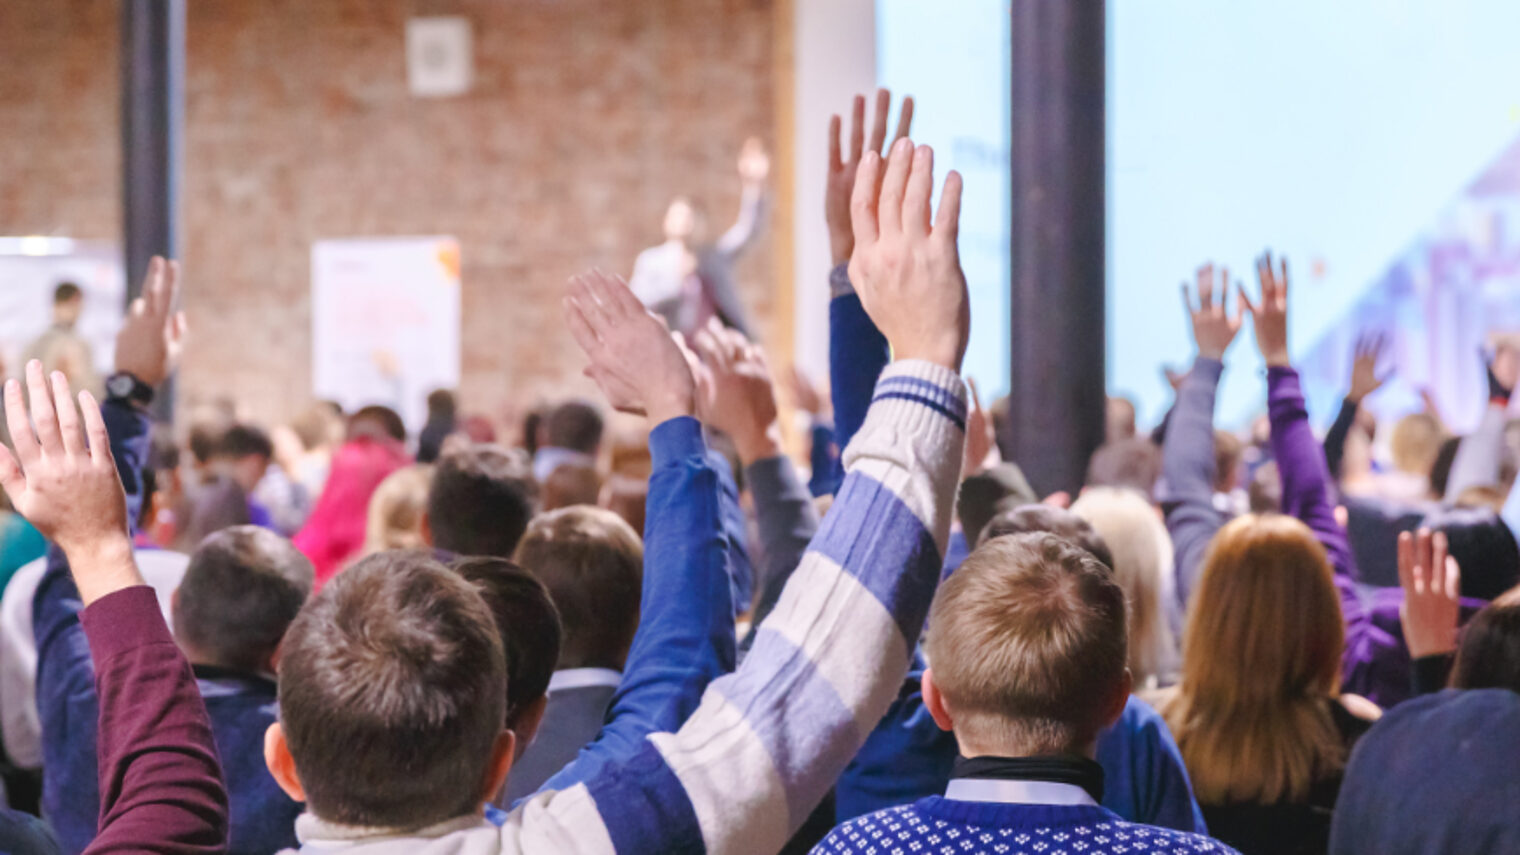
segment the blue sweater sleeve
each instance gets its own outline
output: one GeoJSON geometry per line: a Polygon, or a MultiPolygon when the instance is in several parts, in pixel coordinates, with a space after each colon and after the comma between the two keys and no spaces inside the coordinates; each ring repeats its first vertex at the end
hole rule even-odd
{"type": "MultiPolygon", "coordinates": [[[[846,448],[863,423],[871,402],[877,380],[890,361],[890,346],[871,320],[849,283],[846,264],[835,266],[830,276],[831,289],[836,295],[831,300],[829,311],[829,351],[831,394],[835,416],[835,441],[838,448],[846,448]]],[[[842,471],[836,470],[836,477],[842,478],[842,471]]]]}
{"type": "Polygon", "coordinates": [[[733,471],[727,458],[718,451],[709,449],[707,459],[718,480],[719,517],[726,546],[726,565],[730,586],[730,599],[736,616],[748,610],[753,600],[755,582],[753,565],[748,549],[747,520],[740,503],[739,491],[733,471]]]}
{"type": "Polygon", "coordinates": [[[1131,695],[1118,722],[1098,737],[1096,757],[1105,772],[1105,790],[1102,804],[1126,820],[1185,832],[1207,834],[1206,825],[1200,808],[1196,801],[1180,750],[1161,716],[1149,704],[1131,695]]]}
{"type": "Polygon", "coordinates": [[[811,440],[809,459],[811,470],[808,486],[810,494],[814,497],[835,494],[838,489],[842,471],[839,462],[839,447],[836,443],[833,426],[823,422],[814,422],[810,430],[811,440]]]}
{"type": "MultiPolygon", "coordinates": [[[[36,690],[45,769],[42,806],[65,852],[80,853],[96,836],[100,802],[96,748],[99,708],[89,644],[80,621],[83,605],[63,553],[53,546],[48,552],[46,569],[33,600],[33,626],[38,654],[36,690]]],[[[135,520],[143,500],[141,471],[147,453],[150,424],[146,415],[120,402],[108,401],[101,407],[111,446],[127,497],[129,519],[135,520]]]]}
{"type": "Polygon", "coordinates": [[[720,513],[720,477],[708,456],[698,421],[684,416],[662,423],[649,434],[653,468],[648,489],[640,624],[629,653],[623,678],[612,700],[607,721],[597,738],[569,765],[547,781],[540,791],[563,790],[595,778],[638,752],[649,734],[677,730],[697,707],[709,681],[733,670],[736,656],[730,581],[727,570],[727,542],[720,513]]]}

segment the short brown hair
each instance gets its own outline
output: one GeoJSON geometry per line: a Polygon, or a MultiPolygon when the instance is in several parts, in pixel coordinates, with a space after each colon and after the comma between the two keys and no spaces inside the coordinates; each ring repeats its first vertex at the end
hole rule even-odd
{"type": "Polygon", "coordinates": [[[1127,657],[1125,595],[1111,573],[1091,553],[1055,535],[1041,533],[996,537],[979,546],[941,587],[932,607],[926,648],[936,683],[956,717],[956,732],[978,743],[1015,746],[1020,754],[1051,754],[1071,751],[1094,739],[1103,725],[1108,703],[1124,680],[1127,657]]]}
{"type": "Polygon", "coordinates": [[[266,529],[245,525],[220,530],[202,541],[192,555],[174,601],[174,630],[195,652],[209,660],[201,663],[248,672],[263,671],[315,585],[313,565],[290,541],[266,529]]]}
{"type": "Polygon", "coordinates": [[[1002,508],[984,529],[978,545],[994,538],[1020,534],[1049,533],[1065,539],[1089,552],[1111,571],[1114,569],[1114,558],[1108,545],[1089,521],[1069,510],[1049,505],[1036,503],[1002,508]]]}
{"type": "Polygon", "coordinates": [[[517,718],[526,707],[545,695],[559,656],[562,639],[562,628],[558,612],[546,587],[529,572],[509,560],[489,557],[470,557],[457,560],[449,566],[476,586],[492,613],[500,633],[506,658],[509,698],[507,709],[507,726],[515,729],[517,718]]]}
{"type": "Polygon", "coordinates": [[[505,727],[507,676],[501,639],[491,613],[475,586],[425,553],[394,551],[369,556],[332,579],[302,611],[287,633],[279,675],[280,719],[312,814],[325,820],[351,826],[404,829],[423,827],[478,811],[496,739],[505,727]]]}
{"type": "Polygon", "coordinates": [[[1221,492],[1229,492],[1239,485],[1239,471],[1243,459],[1244,445],[1236,435],[1228,431],[1216,430],[1214,438],[1215,478],[1214,490],[1221,492]]]}
{"type": "Polygon", "coordinates": [[[595,505],[598,501],[601,489],[601,480],[595,466],[567,462],[555,467],[542,484],[542,507],[545,512],[576,505],[595,505]]]}
{"type": "Polygon", "coordinates": [[[1463,632],[1451,676],[1451,687],[1464,689],[1503,688],[1520,693],[1520,586],[1503,594],[1481,610],[1467,625],[1463,632]]]}
{"type": "Polygon", "coordinates": [[[526,461],[497,445],[462,441],[448,444],[436,464],[427,504],[429,526],[435,547],[460,555],[511,558],[534,512],[537,489],[526,461]]]}
{"type": "Polygon", "coordinates": [[[1161,452],[1149,438],[1133,437],[1108,443],[1098,448],[1090,460],[1086,481],[1088,487],[1107,486],[1133,489],[1150,498],[1161,473],[1161,452]]]}
{"type": "Polygon", "coordinates": [[[638,535],[620,516],[601,508],[575,506],[546,513],[533,520],[517,552],[517,562],[545,584],[560,614],[565,634],[558,663],[560,668],[597,667],[622,669],[639,620],[642,579],[643,547],[638,535]]]}

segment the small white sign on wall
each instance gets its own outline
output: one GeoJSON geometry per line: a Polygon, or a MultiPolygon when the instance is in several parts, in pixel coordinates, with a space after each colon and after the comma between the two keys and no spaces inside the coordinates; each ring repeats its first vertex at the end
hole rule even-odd
{"type": "Polygon", "coordinates": [[[470,21],[462,16],[411,17],[406,23],[406,55],[409,92],[418,97],[451,97],[467,93],[471,85],[473,72],[472,33],[470,21]]]}

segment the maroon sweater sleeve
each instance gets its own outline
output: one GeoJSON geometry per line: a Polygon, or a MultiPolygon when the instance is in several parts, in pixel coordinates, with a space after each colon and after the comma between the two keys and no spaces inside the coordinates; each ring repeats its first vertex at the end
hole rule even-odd
{"type": "Polygon", "coordinates": [[[152,588],[138,585],[103,597],[83,611],[82,621],[96,668],[96,686],[99,699],[98,757],[101,812],[98,836],[86,853],[209,853],[226,851],[228,827],[228,800],[207,714],[189,665],[170,636],[152,588]]]}

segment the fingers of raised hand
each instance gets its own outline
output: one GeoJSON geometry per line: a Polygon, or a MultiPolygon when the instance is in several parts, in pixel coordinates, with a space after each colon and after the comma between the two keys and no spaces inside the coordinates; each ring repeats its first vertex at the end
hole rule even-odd
{"type": "Polygon", "coordinates": [[[949,250],[955,251],[958,237],[958,228],[963,189],[963,180],[958,171],[951,170],[946,176],[941,193],[939,207],[936,213],[933,237],[944,242],[949,250]]]}
{"type": "Polygon", "coordinates": [[[20,464],[23,468],[32,465],[41,453],[27,412],[20,382],[12,378],[5,383],[5,403],[7,426],[20,464]]]}
{"type": "Polygon", "coordinates": [[[907,214],[904,203],[909,179],[914,161],[914,147],[911,141],[904,139],[893,144],[888,161],[885,177],[882,182],[877,210],[879,231],[882,235],[889,238],[902,232],[907,214]]]}
{"type": "Polygon", "coordinates": [[[933,150],[928,146],[918,146],[913,153],[902,209],[902,222],[905,233],[914,238],[927,238],[931,228],[931,198],[933,190],[933,150]]]}
{"type": "Polygon", "coordinates": [[[33,360],[27,364],[26,372],[32,422],[35,428],[38,444],[44,456],[56,456],[62,453],[62,447],[57,418],[46,379],[40,362],[33,360]]]}
{"type": "Polygon", "coordinates": [[[91,392],[87,390],[80,392],[78,397],[85,433],[88,439],[90,456],[93,462],[99,465],[110,465],[112,461],[108,434],[99,405],[91,392]]]}
{"type": "Polygon", "coordinates": [[[862,157],[858,167],[850,203],[852,225],[857,251],[876,241],[878,234],[877,212],[878,204],[876,191],[877,180],[881,167],[881,157],[874,152],[867,151],[862,157]]]}
{"type": "Polygon", "coordinates": [[[72,396],[68,380],[62,372],[54,371],[50,378],[63,451],[70,457],[83,457],[86,453],[82,424],[72,396]]]}
{"type": "Polygon", "coordinates": [[[880,153],[885,140],[887,117],[890,107],[890,90],[883,88],[879,88],[876,93],[876,97],[872,121],[872,127],[868,150],[880,153]]]}

